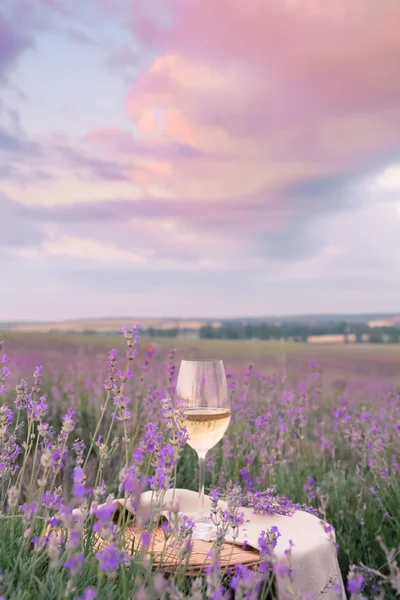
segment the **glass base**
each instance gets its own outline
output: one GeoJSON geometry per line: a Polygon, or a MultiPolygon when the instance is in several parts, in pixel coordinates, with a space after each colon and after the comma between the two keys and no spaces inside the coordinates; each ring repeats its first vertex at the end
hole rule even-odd
{"type": "Polygon", "coordinates": [[[204,521],[198,521],[200,522],[195,521],[195,526],[192,535],[192,539],[199,539],[207,541],[212,541],[216,539],[217,533],[217,527],[211,523],[204,521]]]}

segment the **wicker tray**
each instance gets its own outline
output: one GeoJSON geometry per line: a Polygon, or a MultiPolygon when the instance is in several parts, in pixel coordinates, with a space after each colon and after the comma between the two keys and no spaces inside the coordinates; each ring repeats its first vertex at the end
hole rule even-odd
{"type": "MultiPolygon", "coordinates": [[[[135,555],[136,552],[141,551],[144,560],[151,562],[152,568],[167,573],[174,573],[180,565],[185,564],[186,575],[193,576],[204,573],[207,566],[211,564],[212,558],[211,553],[215,543],[201,540],[192,540],[192,550],[188,556],[183,555],[175,537],[170,535],[167,539],[161,528],[156,528],[151,537],[148,549],[144,552],[140,541],[141,531],[133,525],[129,525],[125,531],[125,548],[127,553],[135,555]]],[[[250,568],[256,566],[259,561],[259,552],[252,549],[246,550],[242,547],[225,542],[221,549],[219,562],[222,568],[233,568],[238,564],[245,565],[250,568]]],[[[99,550],[104,549],[109,543],[99,536],[96,546],[99,550]]]]}
{"type": "MultiPolygon", "coordinates": [[[[161,527],[156,528],[150,538],[150,543],[145,551],[141,539],[142,530],[133,524],[125,526],[124,536],[125,550],[130,555],[134,556],[140,553],[142,560],[150,565],[153,570],[159,570],[167,574],[172,574],[183,564],[186,576],[194,576],[205,573],[205,569],[211,564],[214,542],[199,540],[192,540],[192,550],[186,556],[173,535],[166,536],[161,527]]],[[[249,568],[255,567],[259,561],[259,552],[251,548],[247,550],[240,546],[229,543],[224,543],[221,549],[219,562],[221,567],[234,569],[235,565],[245,565],[249,568]]],[[[94,548],[97,552],[103,550],[111,543],[102,537],[101,533],[96,535],[94,548]]],[[[65,538],[67,533],[63,528],[47,526],[44,536],[52,532],[65,538]]]]}

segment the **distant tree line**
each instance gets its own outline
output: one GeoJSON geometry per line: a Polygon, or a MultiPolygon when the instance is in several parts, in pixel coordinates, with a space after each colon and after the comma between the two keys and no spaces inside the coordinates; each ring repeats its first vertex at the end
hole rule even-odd
{"type": "Polygon", "coordinates": [[[285,322],[279,325],[267,323],[255,324],[225,323],[220,327],[216,328],[209,325],[202,327],[199,332],[200,338],[211,339],[233,339],[290,340],[305,342],[311,336],[334,335],[341,335],[348,336],[352,334],[356,337],[356,342],[361,343],[367,339],[363,336],[368,336],[369,343],[400,343],[400,329],[393,327],[369,328],[367,323],[347,323],[343,321],[338,322],[311,324],[296,322],[285,322]]]}
{"type": "MultiPolygon", "coordinates": [[[[166,329],[150,328],[140,331],[140,335],[148,336],[152,338],[175,338],[179,336],[195,335],[205,339],[220,339],[243,340],[257,339],[264,340],[291,340],[297,342],[306,342],[310,336],[339,335],[344,335],[346,340],[347,336],[354,336],[357,343],[367,342],[376,344],[387,343],[400,343],[400,328],[392,327],[370,328],[367,323],[360,322],[354,323],[342,322],[310,323],[290,321],[279,324],[267,323],[254,323],[226,322],[218,327],[207,325],[197,330],[172,328],[166,329]]],[[[83,335],[96,335],[96,330],[84,330],[83,335]]],[[[109,336],[118,332],[108,332],[109,336]]]]}
{"type": "Polygon", "coordinates": [[[164,329],[157,329],[151,327],[144,331],[143,330],[143,334],[150,336],[148,337],[167,338],[176,338],[180,332],[178,328],[164,329]]]}

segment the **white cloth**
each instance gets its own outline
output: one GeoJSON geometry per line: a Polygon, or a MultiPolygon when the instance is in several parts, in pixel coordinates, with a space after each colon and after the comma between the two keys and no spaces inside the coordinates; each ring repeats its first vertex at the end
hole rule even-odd
{"type": "MultiPolygon", "coordinates": [[[[330,535],[331,539],[322,526],[319,518],[303,511],[297,511],[291,516],[275,515],[271,516],[253,514],[253,510],[249,508],[241,508],[245,516],[245,522],[239,529],[239,534],[234,543],[242,546],[244,541],[255,549],[259,549],[258,540],[261,533],[276,525],[281,535],[277,541],[275,552],[279,562],[287,566],[288,560],[284,552],[290,547],[290,540],[294,544],[292,549],[290,562],[293,573],[292,582],[288,577],[278,578],[277,585],[279,600],[291,600],[308,596],[317,598],[329,579],[333,578],[340,587],[339,594],[333,586],[324,593],[322,597],[327,600],[333,600],[339,598],[345,600],[346,596],[337,559],[336,550],[332,542],[333,530],[330,535]]],[[[175,489],[174,504],[178,502],[180,514],[192,517],[196,514],[198,503],[198,494],[192,491],[181,489],[175,489]]],[[[171,505],[174,490],[167,490],[165,497],[166,509],[163,513],[168,518],[168,509],[171,505]]],[[[152,496],[152,492],[146,492],[140,496],[143,506],[148,506],[152,496]]],[[[210,510],[211,504],[209,497],[205,495],[205,505],[206,511],[210,510]]],[[[219,501],[220,508],[226,508],[226,503],[219,501]]],[[[225,541],[234,541],[228,536],[225,541]]]]}
{"type": "MultiPolygon", "coordinates": [[[[275,553],[279,564],[288,565],[288,559],[284,552],[290,547],[290,540],[293,544],[290,561],[292,572],[292,581],[287,577],[277,577],[277,589],[279,600],[290,600],[308,598],[317,598],[330,579],[340,586],[339,592],[332,586],[321,596],[321,600],[347,600],[338,563],[335,548],[332,541],[333,531],[328,535],[321,524],[320,519],[303,511],[297,511],[291,516],[275,515],[271,516],[254,514],[251,508],[241,508],[245,516],[245,521],[239,529],[239,534],[234,543],[241,546],[246,541],[248,545],[259,550],[258,540],[262,530],[267,531],[273,526],[277,527],[281,535],[278,539],[275,553]]],[[[198,505],[198,494],[192,491],[181,489],[167,491],[165,495],[163,515],[168,518],[171,513],[172,500],[174,496],[173,506],[178,505],[179,516],[186,515],[190,518],[195,516],[198,505]]],[[[142,494],[140,503],[142,509],[150,508],[153,493],[149,491],[142,494]]],[[[124,503],[124,500],[114,500],[117,505],[132,510],[130,503],[124,503]]],[[[206,511],[210,510],[211,504],[209,497],[205,495],[205,505],[206,511]]],[[[226,503],[219,501],[220,508],[226,508],[226,503]]],[[[234,541],[228,536],[225,541],[234,541]]]]}

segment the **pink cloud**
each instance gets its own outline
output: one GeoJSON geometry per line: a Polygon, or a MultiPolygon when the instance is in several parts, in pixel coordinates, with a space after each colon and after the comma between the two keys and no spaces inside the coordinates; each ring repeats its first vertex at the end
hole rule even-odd
{"type": "Polygon", "coordinates": [[[397,60],[400,49],[400,38],[397,34],[400,23],[400,6],[391,0],[381,0],[378,4],[366,0],[322,0],[318,2],[273,0],[267,2],[232,0],[189,2],[185,0],[168,0],[162,5],[170,8],[174,26],[167,28],[140,26],[134,29],[153,48],[158,48],[161,54],[178,54],[190,60],[223,69],[242,67],[262,70],[266,79],[276,78],[287,83],[292,77],[292,85],[311,83],[313,92],[316,85],[324,83],[327,87],[319,87],[319,95],[332,106],[356,99],[365,99],[366,104],[387,97],[388,91],[399,92],[398,78],[393,76],[397,71],[397,60]],[[379,70],[373,69],[379,65],[386,67],[379,70]]]}
{"type": "Polygon", "coordinates": [[[124,151],[131,151],[136,148],[135,141],[131,133],[119,127],[103,127],[99,126],[91,129],[83,136],[83,142],[94,147],[99,146],[103,146],[107,148],[111,147],[117,150],[124,151]]]}
{"type": "MultiPolygon", "coordinates": [[[[166,0],[161,7],[168,6],[173,20],[172,27],[163,28],[138,13],[139,6],[135,3],[135,31],[158,55],[150,69],[144,71],[132,91],[129,107],[130,115],[136,120],[145,107],[167,111],[167,115],[179,114],[186,127],[220,128],[235,137],[273,135],[280,139],[273,149],[279,153],[279,145],[285,144],[283,153],[290,156],[293,140],[284,141],[284,136],[318,135],[335,120],[361,116],[379,121],[389,144],[393,139],[393,119],[399,115],[400,79],[398,75],[400,52],[400,8],[390,0],[372,3],[367,0],[326,0],[319,2],[272,0],[262,3],[257,0],[204,0],[197,2],[182,0],[166,0]]],[[[373,142],[364,149],[367,155],[375,150],[373,142]]],[[[325,151],[323,142],[319,141],[317,151],[325,151]]]]}
{"type": "MultiPolygon", "coordinates": [[[[208,226],[204,211],[209,211],[210,219],[227,223],[236,218],[248,232],[253,228],[271,230],[297,219],[303,212],[318,211],[319,205],[343,200],[331,195],[332,176],[340,182],[340,173],[362,172],[397,146],[400,132],[400,80],[397,75],[400,58],[400,11],[391,0],[383,0],[377,4],[364,0],[354,0],[351,4],[344,0],[271,0],[267,2],[234,0],[170,0],[131,3],[132,28],[154,57],[137,77],[129,95],[127,110],[133,130],[99,128],[88,133],[83,142],[104,156],[129,155],[132,161],[132,181],[150,200],[155,189],[157,197],[172,199],[191,214],[194,223],[208,226]],[[299,185],[304,181],[304,190],[315,179],[321,192],[310,200],[295,195],[299,185]],[[160,14],[170,13],[170,25],[161,25],[160,14]],[[259,210],[249,210],[249,198],[257,198],[259,210]]],[[[123,4],[124,16],[129,4],[123,4]]]]}
{"type": "Polygon", "coordinates": [[[143,111],[141,118],[138,123],[139,128],[141,132],[147,134],[151,134],[156,132],[158,128],[157,119],[153,111],[148,109],[143,111]]]}
{"type": "MultiPolygon", "coordinates": [[[[237,218],[247,232],[261,228],[267,231],[295,220],[310,206],[312,211],[329,202],[343,202],[323,192],[309,201],[294,196],[297,185],[344,172],[358,171],[396,146],[400,130],[400,81],[397,74],[400,57],[400,12],[390,0],[381,1],[378,8],[365,0],[355,0],[351,5],[341,0],[310,1],[298,0],[272,0],[268,2],[233,0],[167,0],[161,4],[149,2],[141,13],[141,3],[135,2],[133,28],[156,58],[141,72],[131,90],[127,108],[135,130],[135,152],[140,152],[140,163],[133,171],[133,183],[148,197],[157,188],[157,194],[173,199],[190,210],[194,222],[205,225],[203,213],[208,210],[211,218],[230,220],[237,218]],[[151,10],[157,15],[157,5],[162,12],[168,7],[172,18],[170,27],[164,27],[147,16],[151,10]],[[199,154],[190,160],[173,151],[174,144],[183,144],[199,154]],[[255,198],[268,210],[248,211],[248,198],[255,198]],[[232,206],[240,206],[240,211],[232,211],[232,206]]],[[[125,133],[120,131],[109,138],[97,131],[96,139],[105,141],[108,148],[129,146],[125,133]]]]}

